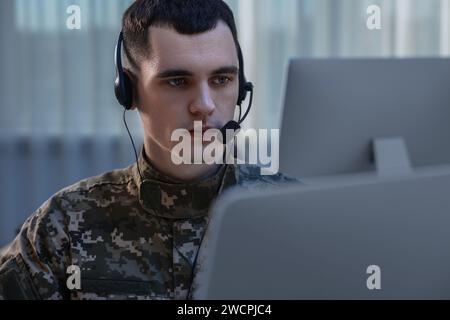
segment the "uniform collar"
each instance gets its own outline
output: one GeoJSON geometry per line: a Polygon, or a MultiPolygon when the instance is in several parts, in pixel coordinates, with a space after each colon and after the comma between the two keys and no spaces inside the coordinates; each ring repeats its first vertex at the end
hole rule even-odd
{"type": "Polygon", "coordinates": [[[215,175],[206,179],[190,183],[181,183],[163,174],[154,168],[147,159],[145,153],[143,147],[138,161],[141,174],[140,176],[136,163],[133,168],[133,176],[139,192],[139,201],[142,207],[149,213],[160,218],[173,219],[189,219],[203,217],[207,216],[211,205],[214,199],[225,189],[236,184],[238,179],[236,165],[223,165],[215,175]]]}

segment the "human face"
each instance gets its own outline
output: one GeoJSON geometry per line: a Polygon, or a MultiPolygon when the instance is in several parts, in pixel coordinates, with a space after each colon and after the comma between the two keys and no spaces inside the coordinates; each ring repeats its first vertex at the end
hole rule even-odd
{"type": "Polygon", "coordinates": [[[177,178],[188,180],[198,178],[212,169],[201,165],[186,167],[174,166],[171,160],[170,151],[178,142],[171,141],[171,135],[177,129],[193,130],[195,121],[202,121],[204,129],[213,128],[219,129],[233,118],[238,97],[239,85],[239,63],[235,43],[230,29],[225,23],[219,22],[216,28],[207,32],[194,35],[183,35],[168,27],[151,27],[149,32],[151,53],[149,59],[141,62],[137,93],[136,106],[139,111],[143,127],[145,148],[148,157],[157,168],[165,173],[177,178]]]}

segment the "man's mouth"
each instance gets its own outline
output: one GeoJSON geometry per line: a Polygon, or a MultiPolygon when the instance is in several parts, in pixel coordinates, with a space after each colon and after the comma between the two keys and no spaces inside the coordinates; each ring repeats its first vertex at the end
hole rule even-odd
{"type": "MultiPolygon", "coordinates": [[[[201,132],[203,135],[207,130],[213,129],[220,130],[209,126],[204,126],[206,127],[202,127],[201,132]]],[[[192,134],[194,134],[196,131],[197,130],[194,129],[192,129],[188,131],[192,134]]],[[[199,132],[201,131],[197,131],[198,132],[199,132]]]]}

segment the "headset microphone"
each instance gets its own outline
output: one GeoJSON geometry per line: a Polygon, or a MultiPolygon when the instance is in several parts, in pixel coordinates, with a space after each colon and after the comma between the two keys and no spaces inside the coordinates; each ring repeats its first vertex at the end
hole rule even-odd
{"type": "MultiPolygon", "coordinates": [[[[220,130],[221,134],[218,138],[220,142],[224,144],[228,144],[240,130],[241,128],[241,124],[244,122],[248,115],[251,109],[253,100],[253,85],[251,82],[247,82],[244,87],[245,92],[250,92],[250,99],[249,104],[245,113],[243,117],[239,116],[239,118],[238,122],[234,121],[235,120],[230,121],[223,126],[220,130]],[[228,130],[233,130],[233,135],[227,136],[227,131],[230,131],[228,130]]],[[[241,108],[241,105],[239,105],[239,108],[241,108]]],[[[241,103],[244,101],[240,101],[241,103]]],[[[244,98],[245,100],[245,95],[244,98]]]]}

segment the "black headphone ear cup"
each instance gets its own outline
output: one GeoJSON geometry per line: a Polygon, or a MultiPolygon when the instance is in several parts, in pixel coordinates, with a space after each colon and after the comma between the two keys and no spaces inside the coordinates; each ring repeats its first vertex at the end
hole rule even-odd
{"type": "Polygon", "coordinates": [[[119,76],[117,76],[114,83],[114,90],[116,98],[121,105],[122,105],[123,99],[122,100],[122,95],[120,87],[120,80],[119,76]]]}
{"type": "Polygon", "coordinates": [[[239,91],[238,104],[240,107],[242,103],[246,98],[247,94],[246,85],[246,79],[244,75],[243,74],[239,76],[239,91]]]}
{"type": "Polygon", "coordinates": [[[131,79],[129,78],[128,74],[124,72],[123,76],[124,84],[124,105],[127,110],[129,110],[132,108],[133,100],[133,83],[131,79]]]}
{"type": "Polygon", "coordinates": [[[123,77],[123,82],[121,83],[119,75],[116,79],[114,85],[115,93],[116,97],[119,102],[125,109],[129,110],[132,108],[133,98],[133,84],[131,80],[128,75],[124,71],[122,75],[123,77]]]}

